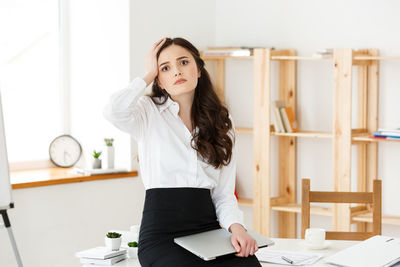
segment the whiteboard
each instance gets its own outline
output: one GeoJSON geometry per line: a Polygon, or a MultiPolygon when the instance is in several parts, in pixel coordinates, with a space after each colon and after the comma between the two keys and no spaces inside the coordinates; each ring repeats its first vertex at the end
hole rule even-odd
{"type": "Polygon", "coordinates": [[[0,209],[9,208],[11,201],[12,203],[11,186],[9,176],[9,168],[7,156],[5,133],[3,117],[2,106],[1,95],[0,91],[0,209]]]}

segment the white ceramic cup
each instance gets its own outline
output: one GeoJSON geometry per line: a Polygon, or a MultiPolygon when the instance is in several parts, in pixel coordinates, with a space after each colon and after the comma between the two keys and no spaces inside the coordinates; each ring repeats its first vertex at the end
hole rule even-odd
{"type": "Polygon", "coordinates": [[[325,233],[325,229],[319,228],[307,228],[305,234],[305,241],[308,246],[315,248],[320,248],[324,246],[325,238],[326,234],[325,233]]]}

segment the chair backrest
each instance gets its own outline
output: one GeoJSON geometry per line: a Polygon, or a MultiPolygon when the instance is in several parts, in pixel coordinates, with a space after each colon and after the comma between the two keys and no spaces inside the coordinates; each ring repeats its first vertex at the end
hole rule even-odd
{"type": "Polygon", "coordinates": [[[373,185],[373,192],[337,192],[315,191],[310,191],[310,179],[302,179],[302,206],[301,213],[302,219],[301,224],[302,236],[303,240],[305,236],[305,230],[310,227],[310,202],[329,203],[355,203],[372,204],[373,220],[373,232],[340,232],[336,231],[326,232],[326,239],[337,240],[364,240],[373,236],[381,234],[381,223],[382,219],[381,202],[381,180],[375,179],[373,185]]]}

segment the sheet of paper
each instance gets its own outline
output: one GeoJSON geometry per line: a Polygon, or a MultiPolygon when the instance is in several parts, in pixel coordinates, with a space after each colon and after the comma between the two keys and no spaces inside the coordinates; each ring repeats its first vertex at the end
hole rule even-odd
{"type": "Polygon", "coordinates": [[[317,261],[322,257],[322,254],[311,253],[303,252],[285,251],[277,250],[272,250],[268,248],[260,248],[255,254],[259,261],[287,265],[297,266],[314,264],[317,261]],[[281,258],[283,256],[293,261],[293,263],[290,263],[281,258]]]}

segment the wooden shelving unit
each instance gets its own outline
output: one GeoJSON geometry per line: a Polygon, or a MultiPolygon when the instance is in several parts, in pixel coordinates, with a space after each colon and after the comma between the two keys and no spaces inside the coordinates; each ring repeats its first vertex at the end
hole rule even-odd
{"type": "MultiPolygon", "coordinates": [[[[334,191],[351,191],[351,161],[352,145],[357,146],[357,177],[358,191],[372,191],[372,181],[377,178],[377,154],[379,142],[400,142],[399,140],[390,140],[371,138],[372,132],[378,130],[378,88],[379,60],[400,60],[400,57],[379,56],[377,49],[364,49],[355,51],[351,49],[334,49],[333,57],[323,58],[307,56],[297,56],[295,50],[275,50],[260,48],[254,50],[254,55],[247,57],[203,57],[204,60],[217,61],[216,90],[220,98],[225,101],[225,59],[252,59],[254,66],[254,123],[253,128],[235,128],[238,133],[252,134],[254,145],[254,188],[253,199],[239,199],[239,205],[253,206],[253,214],[254,230],[270,237],[270,215],[272,210],[278,212],[278,237],[296,238],[296,214],[301,212],[301,205],[296,202],[296,142],[298,137],[305,138],[331,138],[333,146],[333,163],[334,191]],[[271,61],[279,61],[279,100],[283,100],[289,106],[296,110],[297,60],[330,61],[334,70],[333,113],[333,132],[300,131],[295,133],[275,133],[271,127],[270,114],[271,92],[271,61]],[[272,136],[276,136],[279,147],[279,193],[278,197],[271,197],[270,190],[271,179],[270,174],[270,145],[272,136]],[[358,128],[353,130],[351,126],[352,113],[352,73],[353,66],[357,67],[358,92],[357,94],[358,104],[357,108],[358,128]]],[[[371,211],[360,206],[352,207],[346,204],[330,208],[311,206],[311,214],[327,216],[332,216],[334,231],[350,231],[351,223],[357,223],[358,231],[370,230],[366,223],[372,222],[371,211]]],[[[382,224],[400,225],[400,216],[382,216],[382,224]]]]}

